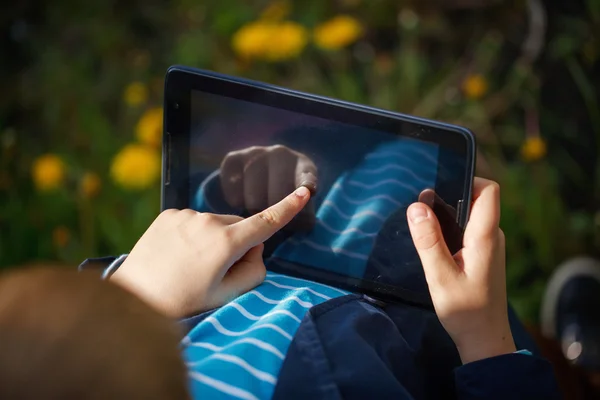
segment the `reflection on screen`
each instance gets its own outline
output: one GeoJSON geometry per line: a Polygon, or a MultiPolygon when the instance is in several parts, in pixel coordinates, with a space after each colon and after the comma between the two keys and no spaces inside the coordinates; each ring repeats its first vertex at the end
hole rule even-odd
{"type": "Polygon", "coordinates": [[[419,264],[409,233],[405,215],[407,206],[418,200],[425,190],[435,188],[439,147],[434,144],[373,130],[203,92],[193,92],[190,149],[190,182],[191,204],[197,211],[235,214],[246,216],[255,213],[280,200],[300,185],[307,185],[316,192],[308,206],[271,244],[272,255],[276,258],[347,276],[391,284],[407,279],[416,272],[406,266],[419,264]]]}

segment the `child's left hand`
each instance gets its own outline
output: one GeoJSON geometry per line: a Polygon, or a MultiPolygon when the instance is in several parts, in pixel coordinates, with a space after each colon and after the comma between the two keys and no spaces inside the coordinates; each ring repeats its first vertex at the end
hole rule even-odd
{"type": "Polygon", "coordinates": [[[140,239],[119,269],[112,275],[111,280],[126,288],[168,316],[178,318],[220,306],[260,284],[264,279],[266,272],[262,257],[263,243],[295,217],[309,201],[310,195],[308,188],[301,187],[281,201],[261,212],[246,219],[236,216],[201,213],[191,210],[167,210],[159,216],[140,239]]]}
{"type": "Polygon", "coordinates": [[[500,212],[500,191],[497,183],[476,177],[474,181],[473,202],[470,219],[465,230],[462,249],[453,255],[449,250],[445,242],[438,219],[431,208],[422,203],[416,203],[410,206],[407,213],[410,229],[415,246],[422,262],[429,289],[438,318],[457,346],[463,363],[471,362],[516,351],[508,319],[505,266],[505,237],[499,226],[500,212]]]}

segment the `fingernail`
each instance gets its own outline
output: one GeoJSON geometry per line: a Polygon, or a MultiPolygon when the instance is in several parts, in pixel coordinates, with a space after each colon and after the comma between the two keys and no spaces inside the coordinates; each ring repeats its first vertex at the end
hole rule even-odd
{"type": "Polygon", "coordinates": [[[314,183],[309,181],[303,181],[300,186],[300,187],[304,187],[308,189],[310,194],[313,195],[314,195],[316,191],[316,187],[314,183]]]}
{"type": "Polygon", "coordinates": [[[309,189],[304,186],[300,186],[294,192],[296,196],[303,198],[307,197],[310,193],[309,189]]]}
{"type": "Polygon", "coordinates": [[[425,206],[421,204],[418,203],[414,203],[408,210],[408,216],[412,223],[417,224],[427,219],[428,215],[428,212],[425,206]]]}

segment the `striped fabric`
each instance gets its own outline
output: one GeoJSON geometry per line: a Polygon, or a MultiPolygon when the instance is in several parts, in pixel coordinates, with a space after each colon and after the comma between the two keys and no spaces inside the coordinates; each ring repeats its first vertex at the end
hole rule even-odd
{"type": "MultiPolygon", "coordinates": [[[[325,285],[273,273],[269,273],[265,282],[258,287],[224,306],[198,324],[183,341],[193,396],[197,399],[257,399],[270,398],[277,382],[277,377],[288,348],[307,310],[313,306],[347,293],[325,285]]],[[[437,170],[437,146],[410,140],[402,140],[383,144],[364,158],[356,167],[340,176],[318,208],[316,225],[310,233],[293,237],[282,244],[275,252],[274,256],[307,265],[360,278],[364,273],[375,238],[387,218],[398,209],[416,201],[420,192],[435,185],[437,170]]]]}
{"type": "Polygon", "coordinates": [[[192,329],[183,341],[185,347],[184,354],[188,366],[192,394],[195,399],[261,399],[270,398],[277,382],[277,377],[286,353],[295,333],[308,309],[327,300],[347,294],[346,292],[324,285],[277,274],[269,273],[263,284],[219,309],[192,329]]]}

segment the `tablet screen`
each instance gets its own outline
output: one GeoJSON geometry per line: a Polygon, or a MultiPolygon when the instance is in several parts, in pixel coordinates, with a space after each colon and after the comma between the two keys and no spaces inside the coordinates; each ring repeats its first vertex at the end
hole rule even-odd
{"type": "Polygon", "coordinates": [[[451,251],[458,251],[462,237],[459,212],[468,176],[466,141],[452,141],[451,131],[446,137],[443,129],[424,129],[422,125],[287,96],[234,85],[224,93],[223,87],[190,91],[184,108],[189,110],[189,135],[176,148],[170,164],[187,169],[187,178],[176,183],[170,178],[175,194],[187,197],[186,204],[179,200],[167,200],[170,207],[189,207],[201,212],[249,216],[280,200],[301,184],[308,184],[315,192],[307,206],[287,227],[265,243],[265,263],[268,269],[364,292],[386,292],[396,297],[406,291],[429,298],[422,268],[408,230],[406,210],[411,203],[421,200],[433,206],[451,251]],[[185,148],[187,160],[181,152],[185,148]]]}

